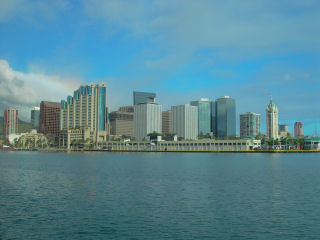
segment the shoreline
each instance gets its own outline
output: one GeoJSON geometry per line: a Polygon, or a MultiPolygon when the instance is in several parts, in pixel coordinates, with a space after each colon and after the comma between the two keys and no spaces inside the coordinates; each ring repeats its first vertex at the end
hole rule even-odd
{"type": "Polygon", "coordinates": [[[320,153],[320,150],[243,150],[239,151],[233,150],[235,151],[221,150],[121,150],[99,149],[13,149],[3,150],[3,149],[0,151],[5,152],[23,151],[30,152],[106,152],[110,153],[113,152],[138,153],[166,153],[164,152],[173,153],[226,153],[320,153]]]}

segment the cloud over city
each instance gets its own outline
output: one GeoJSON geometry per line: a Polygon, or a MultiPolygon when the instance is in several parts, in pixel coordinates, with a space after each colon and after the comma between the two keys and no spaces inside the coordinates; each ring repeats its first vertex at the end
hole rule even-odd
{"type": "Polygon", "coordinates": [[[30,116],[30,108],[39,105],[42,100],[53,101],[59,101],[62,99],[66,98],[67,94],[70,94],[75,86],[77,86],[75,79],[64,79],[58,76],[53,76],[37,73],[25,73],[16,71],[10,67],[9,63],[5,60],[0,60],[0,110],[2,111],[9,106],[17,108],[21,113],[23,119],[28,120],[30,116]]]}

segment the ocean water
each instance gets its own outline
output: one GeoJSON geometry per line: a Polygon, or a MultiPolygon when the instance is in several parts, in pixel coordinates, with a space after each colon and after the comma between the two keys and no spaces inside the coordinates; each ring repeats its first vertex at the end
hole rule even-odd
{"type": "Polygon", "coordinates": [[[218,153],[51,153],[29,152],[0,152],[0,239],[320,239],[320,154],[315,153],[305,154],[270,154],[256,153],[252,154],[218,153]]]}

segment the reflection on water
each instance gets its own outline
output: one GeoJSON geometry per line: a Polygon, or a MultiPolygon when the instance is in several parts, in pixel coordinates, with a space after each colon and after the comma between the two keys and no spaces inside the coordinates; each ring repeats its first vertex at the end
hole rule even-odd
{"type": "Polygon", "coordinates": [[[239,154],[219,153],[215,154],[169,153],[56,153],[18,152],[14,153],[0,153],[0,239],[126,239],[130,238],[141,239],[207,239],[317,239],[320,231],[320,211],[318,205],[320,194],[319,182],[320,178],[320,154],[239,154]]]}

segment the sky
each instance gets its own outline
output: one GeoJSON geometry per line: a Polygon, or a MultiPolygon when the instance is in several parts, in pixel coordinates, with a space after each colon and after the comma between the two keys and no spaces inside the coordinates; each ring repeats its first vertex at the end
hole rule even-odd
{"type": "Polygon", "coordinates": [[[0,112],[10,106],[17,108],[22,119],[30,121],[30,108],[39,105],[42,100],[61,102],[82,84],[106,82],[107,86],[107,104],[111,111],[125,105],[132,105],[132,91],[148,91],[157,93],[157,101],[165,110],[174,105],[184,104],[205,97],[213,100],[226,95],[236,99],[237,114],[248,112],[261,113],[261,131],[265,131],[265,111],[271,96],[279,110],[279,123],[288,124],[292,133],[294,121],[301,121],[304,125],[304,133],[311,136],[318,128],[320,133],[320,33],[319,29],[320,17],[320,1],[316,0],[223,0],[160,0],[8,0],[0,0],[0,112]]]}

